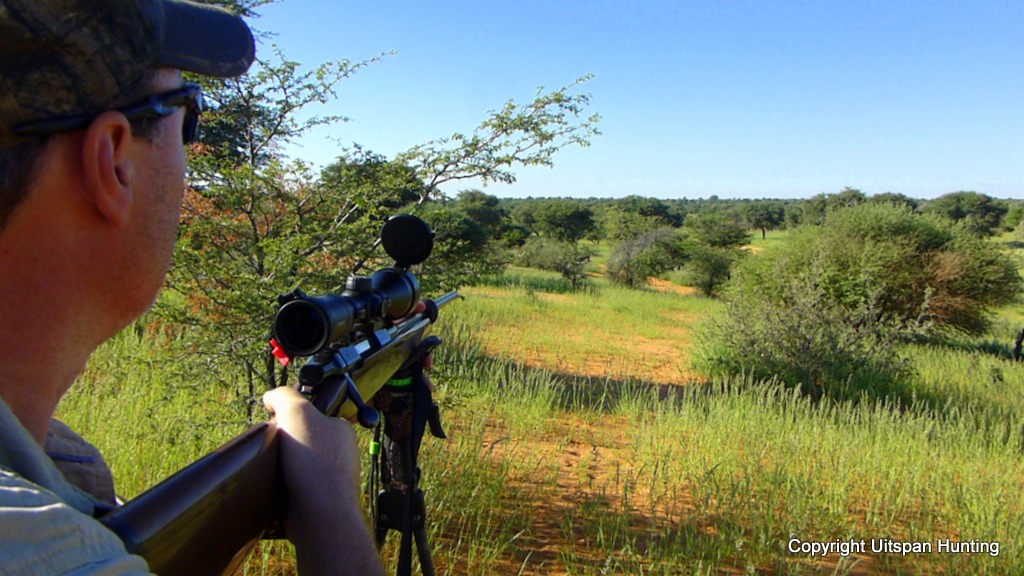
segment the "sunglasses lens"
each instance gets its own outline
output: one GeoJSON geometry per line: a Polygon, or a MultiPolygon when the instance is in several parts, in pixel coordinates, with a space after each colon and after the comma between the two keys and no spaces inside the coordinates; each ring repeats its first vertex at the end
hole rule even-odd
{"type": "Polygon", "coordinates": [[[192,144],[196,139],[199,121],[199,111],[191,107],[186,107],[182,128],[182,140],[184,144],[192,144]]]}

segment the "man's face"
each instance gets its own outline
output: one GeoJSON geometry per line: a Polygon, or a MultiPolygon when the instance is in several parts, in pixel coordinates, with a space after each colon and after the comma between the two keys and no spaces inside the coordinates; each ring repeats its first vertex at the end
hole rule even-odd
{"type": "MultiPolygon", "coordinates": [[[[180,108],[173,115],[160,120],[150,141],[140,138],[140,161],[133,187],[136,195],[135,215],[132,219],[131,238],[135,239],[134,248],[134,262],[130,263],[129,283],[134,285],[131,300],[135,315],[140,314],[151,305],[161,287],[170,264],[177,233],[184,185],[185,155],[181,132],[184,110],[180,108]]],[[[160,70],[150,91],[155,94],[180,87],[183,83],[180,71],[160,70]]]]}

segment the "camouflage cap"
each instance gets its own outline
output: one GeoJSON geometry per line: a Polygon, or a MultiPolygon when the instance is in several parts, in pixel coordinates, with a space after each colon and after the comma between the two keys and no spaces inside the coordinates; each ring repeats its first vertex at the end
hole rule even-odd
{"type": "Polygon", "coordinates": [[[125,91],[132,90],[149,69],[164,66],[216,77],[230,77],[243,74],[254,60],[254,43],[251,31],[240,18],[222,9],[181,0],[0,0],[0,150],[15,144],[20,140],[13,130],[19,124],[49,118],[96,113],[110,108],[125,91]]]}

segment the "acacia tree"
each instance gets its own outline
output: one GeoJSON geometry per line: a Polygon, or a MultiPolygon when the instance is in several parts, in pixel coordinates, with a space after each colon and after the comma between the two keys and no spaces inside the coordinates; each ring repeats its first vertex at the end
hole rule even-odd
{"type": "Polygon", "coordinates": [[[744,223],[737,213],[717,210],[688,215],[684,223],[685,228],[689,233],[690,245],[687,253],[686,278],[689,285],[699,288],[703,294],[710,297],[717,296],[723,286],[731,277],[733,264],[743,255],[739,248],[750,241],[750,236],[744,223]]]}
{"type": "Polygon", "coordinates": [[[683,225],[690,233],[692,238],[699,243],[718,248],[735,248],[750,242],[750,235],[741,219],[737,215],[719,211],[709,211],[701,213],[688,215],[683,225]]]}
{"type": "Polygon", "coordinates": [[[396,161],[413,167],[427,186],[429,192],[434,193],[445,183],[479,178],[484,185],[497,182],[509,184],[516,182],[515,167],[538,166],[552,167],[554,154],[566,146],[589,146],[591,138],[600,134],[597,127],[600,117],[597,113],[583,118],[591,96],[576,91],[594,76],[588,74],[561,88],[548,92],[542,87],[538,88],[533,101],[523,105],[509,99],[499,111],[494,111],[470,134],[455,133],[451,137],[438,139],[414,147],[397,157],[396,161]]]}
{"type": "Polygon", "coordinates": [[[1008,211],[1008,207],[1003,203],[986,195],[971,191],[960,191],[941,196],[928,203],[925,208],[926,212],[941,215],[963,225],[966,230],[978,236],[985,237],[993,235],[998,231],[1004,217],[1008,211]]]}
{"type": "Polygon", "coordinates": [[[682,235],[677,230],[667,227],[661,227],[621,242],[610,255],[607,264],[608,276],[613,282],[635,288],[647,285],[650,277],[655,277],[681,265],[686,261],[688,251],[682,235]]]}
{"type": "Polygon", "coordinates": [[[517,263],[520,265],[559,273],[563,278],[569,282],[571,288],[574,292],[586,285],[586,267],[595,253],[590,247],[574,242],[569,242],[539,237],[532,237],[517,251],[517,263]]]}
{"type": "Polygon", "coordinates": [[[500,236],[506,224],[507,215],[500,204],[500,200],[495,196],[486,194],[479,190],[462,190],[458,195],[456,200],[453,204],[454,208],[481,226],[490,238],[494,238],[500,236]]]}
{"type": "Polygon", "coordinates": [[[178,341],[187,351],[200,353],[187,355],[188,381],[198,381],[200,372],[239,392],[238,397],[251,406],[255,397],[275,383],[275,367],[266,345],[277,296],[300,285],[323,288],[339,285],[338,266],[347,258],[358,239],[366,237],[369,194],[356,186],[345,195],[319,181],[305,163],[285,159],[281,147],[315,126],[341,121],[337,116],[315,116],[299,121],[296,112],[333,97],[335,85],[370,61],[353,64],[347,61],[325,63],[305,73],[275,50],[274,60],[258,60],[249,75],[229,80],[202,79],[210,110],[205,114],[201,140],[189,150],[189,183],[182,210],[180,237],[168,279],[169,296],[162,299],[157,312],[185,329],[178,341]]]}
{"type": "Polygon", "coordinates": [[[678,227],[682,220],[669,212],[669,208],[665,203],[653,198],[648,198],[632,195],[616,201],[613,205],[603,210],[600,217],[603,238],[622,242],[631,240],[662,227],[678,227]]]}
{"type": "Polygon", "coordinates": [[[575,244],[596,227],[592,211],[581,203],[562,199],[542,201],[533,211],[534,228],[545,237],[557,241],[575,244]]]}
{"type": "Polygon", "coordinates": [[[785,221],[786,212],[784,207],[780,202],[772,201],[756,201],[743,206],[742,211],[742,215],[748,226],[755,229],[760,229],[763,241],[766,237],[767,230],[773,230],[783,225],[785,221]]]}
{"type": "MultiPolygon", "coordinates": [[[[596,117],[579,120],[589,96],[568,94],[568,87],[540,96],[522,108],[511,102],[487,118],[471,136],[458,135],[413,148],[393,164],[356,146],[319,177],[302,161],[289,161],[282,147],[316,126],[341,122],[340,116],[306,116],[298,112],[334,98],[337,84],[374,60],[329,62],[305,71],[275,50],[271,59],[259,59],[247,76],[225,80],[202,79],[209,106],[200,142],[190,149],[189,182],[174,263],[168,278],[169,291],[157,307],[157,313],[183,329],[175,341],[181,345],[189,372],[182,381],[199,382],[212,378],[236,392],[236,397],[248,406],[250,420],[259,394],[276,384],[280,374],[266,344],[278,295],[299,287],[310,293],[339,292],[356,258],[366,256],[384,218],[409,201],[424,202],[439,195],[438,186],[449,181],[477,177],[484,181],[513,182],[515,165],[551,165],[553,153],[565,145],[585,145],[595,131],[596,117]]],[[[447,251],[454,258],[465,258],[465,252],[447,251]]]]}
{"type": "Polygon", "coordinates": [[[617,206],[613,206],[603,210],[600,215],[600,238],[616,242],[626,242],[664,226],[655,219],[625,210],[617,206]]]}

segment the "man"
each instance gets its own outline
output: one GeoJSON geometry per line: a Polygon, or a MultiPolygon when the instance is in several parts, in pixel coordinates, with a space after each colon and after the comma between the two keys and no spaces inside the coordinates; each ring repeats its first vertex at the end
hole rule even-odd
{"type": "MultiPolygon", "coordinates": [[[[176,0],[0,0],[0,574],[134,574],[148,571],[144,560],[127,554],[120,540],[92,517],[99,505],[94,497],[71,485],[42,450],[48,431],[66,440],[66,430],[50,431],[53,412],[94,349],[144,312],[152,303],[165,277],[176,237],[184,175],[184,143],[194,137],[201,100],[198,86],[183,84],[181,70],[225,78],[245,73],[254,58],[253,36],[242,20],[221,10],[176,0]]],[[[358,462],[354,433],[349,423],[325,417],[290,388],[269,392],[264,399],[281,432],[281,463],[290,497],[285,530],[295,544],[301,573],[372,574],[383,571],[358,506],[358,462]],[[311,477],[318,481],[299,485],[299,479],[311,477]]]]}

